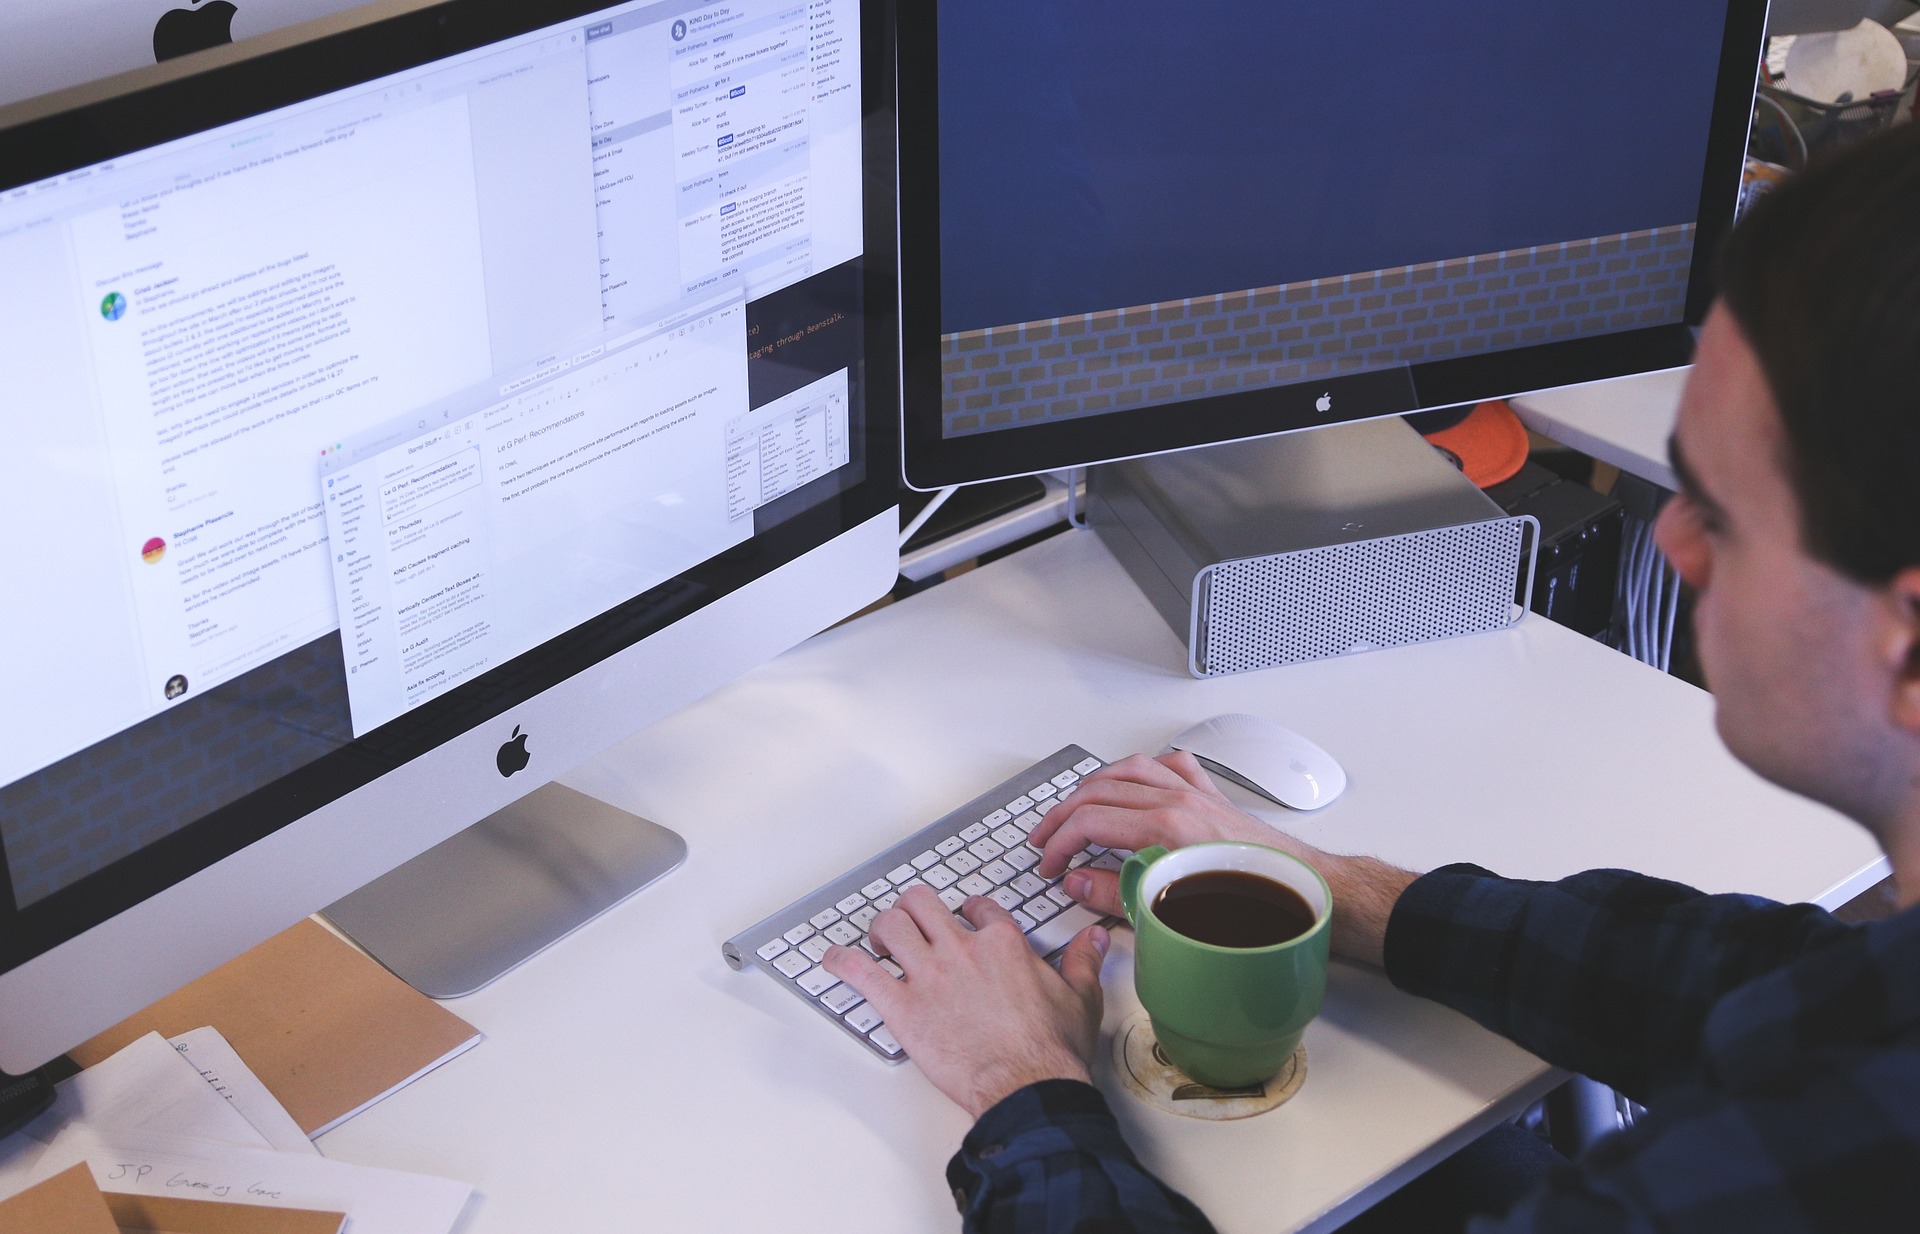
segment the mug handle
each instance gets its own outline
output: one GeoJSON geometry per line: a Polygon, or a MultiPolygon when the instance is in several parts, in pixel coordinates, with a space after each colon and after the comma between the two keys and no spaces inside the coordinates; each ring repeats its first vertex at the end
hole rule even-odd
{"type": "Polygon", "coordinates": [[[1144,907],[1139,902],[1139,888],[1147,867],[1169,852],[1165,847],[1154,845],[1137,851],[1125,861],[1119,874],[1122,905],[1129,924],[1137,927],[1139,917],[1144,907]]]}

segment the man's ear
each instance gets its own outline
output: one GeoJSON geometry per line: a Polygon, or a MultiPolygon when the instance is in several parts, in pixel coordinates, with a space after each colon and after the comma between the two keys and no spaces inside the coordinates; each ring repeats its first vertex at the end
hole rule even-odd
{"type": "Polygon", "coordinates": [[[1905,731],[1920,737],[1920,566],[1912,566],[1897,573],[1888,585],[1889,619],[1884,647],[1889,665],[1894,670],[1892,709],[1892,720],[1905,731]]]}

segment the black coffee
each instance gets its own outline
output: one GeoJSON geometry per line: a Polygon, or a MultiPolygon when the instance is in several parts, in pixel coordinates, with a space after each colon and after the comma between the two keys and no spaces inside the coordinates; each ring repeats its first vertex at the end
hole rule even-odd
{"type": "Polygon", "coordinates": [[[1302,896],[1291,888],[1261,875],[1237,871],[1205,871],[1174,880],[1161,890],[1152,905],[1153,914],[1174,931],[1201,942],[1224,947],[1249,948],[1269,946],[1301,936],[1314,925],[1314,914],[1302,896]]]}

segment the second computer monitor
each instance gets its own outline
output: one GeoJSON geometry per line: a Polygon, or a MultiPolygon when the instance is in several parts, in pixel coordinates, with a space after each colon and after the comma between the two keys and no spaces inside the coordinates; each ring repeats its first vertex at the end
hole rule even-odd
{"type": "Polygon", "coordinates": [[[1465,6],[1394,0],[1355,6],[1231,0],[1196,6],[1133,0],[951,0],[903,12],[902,90],[903,278],[907,375],[905,475],[918,488],[987,479],[1461,402],[1687,363],[1691,334],[1711,298],[1706,276],[1716,238],[1731,224],[1765,6],[1750,0],[1676,7],[1651,0],[1544,8],[1511,0],[1465,6]]]}

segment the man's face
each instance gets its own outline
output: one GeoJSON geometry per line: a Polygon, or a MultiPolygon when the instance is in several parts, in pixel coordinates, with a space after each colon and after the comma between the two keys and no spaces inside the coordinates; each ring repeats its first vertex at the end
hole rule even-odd
{"type": "Polygon", "coordinates": [[[1886,679],[1874,673],[1874,593],[1808,556],[1802,548],[1799,507],[1786,473],[1787,437],[1758,362],[1729,312],[1716,305],[1704,325],[1673,435],[1673,456],[1682,491],[1662,512],[1655,529],[1660,548],[1698,593],[1693,622],[1701,665],[1716,701],[1718,732],[1736,757],[1773,782],[1869,822],[1886,805],[1879,745],[1885,727],[1886,679]]]}

